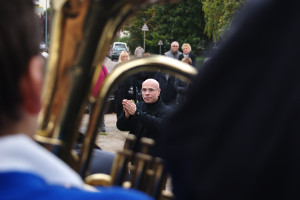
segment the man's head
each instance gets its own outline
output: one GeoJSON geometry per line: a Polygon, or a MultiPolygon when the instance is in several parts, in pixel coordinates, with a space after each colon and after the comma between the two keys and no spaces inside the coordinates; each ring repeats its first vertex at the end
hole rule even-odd
{"type": "Polygon", "coordinates": [[[178,52],[179,47],[179,43],[177,41],[173,41],[171,44],[171,50],[174,54],[178,52]]]}
{"type": "Polygon", "coordinates": [[[142,84],[142,97],[145,103],[150,104],[154,103],[158,100],[160,93],[161,89],[159,87],[159,82],[154,79],[146,79],[142,84]]]}
{"type": "Polygon", "coordinates": [[[3,130],[8,121],[12,122],[17,121],[22,117],[20,110],[25,110],[33,114],[38,112],[39,108],[35,108],[31,101],[34,101],[38,107],[37,96],[40,94],[35,93],[42,87],[35,84],[37,79],[41,79],[38,69],[41,64],[41,59],[37,56],[39,53],[39,33],[37,27],[36,18],[34,14],[33,0],[11,0],[9,1],[0,1],[0,64],[1,68],[0,77],[0,130],[3,130]],[[29,99],[30,96],[35,99],[29,99]]]}

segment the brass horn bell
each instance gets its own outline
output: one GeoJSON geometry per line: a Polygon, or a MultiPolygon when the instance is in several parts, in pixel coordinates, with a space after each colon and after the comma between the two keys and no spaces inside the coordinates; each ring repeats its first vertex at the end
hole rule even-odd
{"type": "Polygon", "coordinates": [[[169,3],[178,1],[164,0],[112,0],[108,1],[104,0],[52,0],[52,6],[53,10],[50,48],[49,59],[47,65],[46,74],[42,97],[43,104],[38,123],[39,127],[34,139],[52,152],[68,164],[84,178],[86,176],[92,149],[97,133],[96,128],[105,104],[105,100],[114,86],[127,76],[137,72],[148,70],[158,70],[169,73],[183,80],[188,80],[197,73],[195,69],[185,63],[169,58],[162,56],[153,56],[141,59],[131,61],[120,66],[109,75],[101,86],[100,91],[96,99],[93,113],[80,151],[75,152],[73,148],[78,137],[78,131],[81,119],[84,113],[85,106],[90,99],[89,95],[92,87],[95,83],[107,51],[117,32],[126,19],[142,8],[152,3],[169,3]]]}

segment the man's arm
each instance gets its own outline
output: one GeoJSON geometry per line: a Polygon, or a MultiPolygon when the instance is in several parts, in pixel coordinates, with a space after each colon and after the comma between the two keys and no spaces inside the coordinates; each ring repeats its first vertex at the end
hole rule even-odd
{"type": "Polygon", "coordinates": [[[162,128],[165,122],[166,116],[167,111],[165,110],[161,111],[157,116],[151,115],[138,109],[137,109],[135,113],[134,118],[141,122],[143,126],[149,128],[153,129],[158,130],[162,128]]]}
{"type": "Polygon", "coordinates": [[[124,131],[130,131],[130,118],[126,119],[125,116],[125,112],[124,112],[117,118],[117,122],[116,125],[119,130],[124,131]]]}
{"type": "Polygon", "coordinates": [[[168,109],[164,109],[159,112],[156,116],[148,114],[149,113],[144,112],[136,107],[136,105],[130,100],[123,100],[122,105],[123,103],[124,113],[124,118],[126,118],[125,115],[126,111],[130,116],[128,117],[133,120],[135,120],[141,122],[143,126],[153,129],[155,129],[157,130],[161,128],[165,121],[167,110],[168,109]]]}
{"type": "Polygon", "coordinates": [[[128,110],[128,106],[126,106],[127,102],[127,101],[131,101],[132,100],[123,99],[122,102],[124,112],[119,116],[117,120],[117,124],[116,124],[118,129],[122,131],[130,131],[130,115],[129,111],[130,110],[131,113],[133,111],[130,109],[128,110]]]}

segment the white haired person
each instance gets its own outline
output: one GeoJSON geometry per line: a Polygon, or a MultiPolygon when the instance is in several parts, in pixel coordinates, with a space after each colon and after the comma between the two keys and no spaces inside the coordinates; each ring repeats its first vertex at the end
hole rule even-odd
{"type": "Polygon", "coordinates": [[[170,50],[165,53],[164,55],[171,58],[178,59],[179,59],[179,56],[183,53],[179,51],[179,43],[177,41],[173,41],[171,44],[170,50]]]}
{"type": "Polygon", "coordinates": [[[179,57],[179,59],[181,62],[183,58],[190,58],[192,60],[192,64],[191,65],[195,67],[196,65],[196,55],[192,53],[191,49],[192,51],[192,49],[190,45],[191,44],[185,43],[184,43],[181,48],[182,48],[183,54],[182,53],[179,57]]]}

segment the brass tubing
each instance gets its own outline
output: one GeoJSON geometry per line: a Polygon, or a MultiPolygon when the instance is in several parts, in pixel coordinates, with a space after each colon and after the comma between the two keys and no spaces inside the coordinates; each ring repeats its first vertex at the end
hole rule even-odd
{"type": "MultiPolygon", "coordinates": [[[[86,134],[92,136],[92,139],[88,138],[84,138],[88,142],[95,141],[97,134],[96,128],[99,124],[101,115],[105,107],[105,103],[108,96],[113,89],[118,84],[127,77],[135,73],[146,71],[159,71],[163,72],[168,73],[184,81],[189,82],[192,77],[197,74],[197,70],[193,67],[187,64],[175,59],[169,58],[165,56],[155,55],[157,56],[150,56],[145,58],[133,60],[120,65],[107,76],[101,86],[95,102],[94,109],[92,114],[91,119],[93,123],[88,123],[88,128],[86,134]]],[[[92,145],[84,145],[82,151],[87,153],[81,157],[82,161],[80,162],[85,164],[82,168],[83,176],[85,175],[87,171],[92,149],[92,145]]]]}

